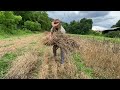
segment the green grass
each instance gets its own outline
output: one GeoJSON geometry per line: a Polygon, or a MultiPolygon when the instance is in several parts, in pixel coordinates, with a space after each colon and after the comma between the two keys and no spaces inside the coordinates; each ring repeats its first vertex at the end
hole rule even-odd
{"type": "Polygon", "coordinates": [[[28,36],[32,35],[33,34],[29,34],[17,35],[11,35],[3,34],[5,35],[0,35],[0,39],[2,40],[3,39],[7,40],[16,39],[22,38],[28,36]]]}
{"type": "MultiPolygon", "coordinates": [[[[2,36],[0,34],[0,40],[6,40],[11,41],[17,39],[21,39],[35,34],[33,33],[29,34],[19,35],[8,35],[8,37],[2,36]]],[[[38,35],[40,34],[39,32],[38,35]]],[[[37,34],[36,33],[36,35],[37,35],[37,34]]]]}
{"type": "Polygon", "coordinates": [[[3,47],[7,47],[15,44],[13,44],[12,42],[12,44],[8,44],[3,46],[3,47]]]}
{"type": "Polygon", "coordinates": [[[110,38],[102,36],[98,36],[90,35],[82,35],[74,34],[70,34],[71,36],[78,37],[85,39],[91,39],[99,41],[110,41],[112,43],[120,43],[120,38],[110,38]]]}
{"type": "Polygon", "coordinates": [[[32,42],[29,44],[36,44],[38,42],[32,42]]]}
{"type": "Polygon", "coordinates": [[[11,39],[15,38],[13,39],[17,38],[21,37],[19,38],[24,37],[35,34],[39,34],[39,32],[37,32],[35,33],[29,30],[19,30],[21,29],[15,30],[11,30],[11,32],[7,32],[3,30],[0,29],[0,39],[9,39],[13,38],[11,39]]]}
{"type": "Polygon", "coordinates": [[[90,68],[86,67],[84,63],[82,58],[81,57],[79,53],[73,53],[72,57],[73,57],[74,62],[75,61],[76,68],[77,66],[78,71],[83,71],[84,73],[92,78],[93,78],[93,70],[90,68]]]}
{"type": "Polygon", "coordinates": [[[2,46],[0,46],[0,48],[3,47],[7,47],[15,44],[12,43],[11,44],[7,44],[2,46]]]}
{"type": "Polygon", "coordinates": [[[16,59],[17,55],[14,53],[6,53],[0,60],[0,78],[3,78],[6,73],[7,73],[8,69],[10,66],[12,60],[16,59]]]}

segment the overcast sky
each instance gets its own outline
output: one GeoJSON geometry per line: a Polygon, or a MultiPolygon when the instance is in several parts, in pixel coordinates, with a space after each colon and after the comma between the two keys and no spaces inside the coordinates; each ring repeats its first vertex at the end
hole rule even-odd
{"type": "Polygon", "coordinates": [[[56,19],[57,18],[65,22],[69,22],[68,23],[73,20],[80,20],[80,19],[85,17],[86,18],[91,18],[93,21],[93,26],[97,26],[106,28],[110,28],[112,25],[116,24],[116,23],[120,18],[120,11],[48,11],[49,18],[50,17],[56,19]]]}

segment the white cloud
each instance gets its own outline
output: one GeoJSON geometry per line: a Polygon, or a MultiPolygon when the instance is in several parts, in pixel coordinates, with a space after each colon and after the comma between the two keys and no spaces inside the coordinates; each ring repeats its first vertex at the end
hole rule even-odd
{"type": "Polygon", "coordinates": [[[93,19],[93,26],[97,26],[109,28],[117,22],[120,18],[120,11],[48,11],[49,18],[50,17],[56,19],[57,18],[65,22],[69,22],[73,20],[79,20],[85,17],[85,18],[89,18],[93,19]]]}
{"type": "Polygon", "coordinates": [[[107,29],[107,28],[99,26],[94,26],[93,25],[92,30],[97,31],[102,31],[107,29]]]}

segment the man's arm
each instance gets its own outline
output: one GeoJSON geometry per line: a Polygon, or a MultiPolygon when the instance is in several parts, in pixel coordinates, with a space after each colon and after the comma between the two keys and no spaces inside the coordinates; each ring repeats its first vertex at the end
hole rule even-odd
{"type": "Polygon", "coordinates": [[[65,28],[64,30],[63,26],[61,26],[61,31],[64,35],[66,33],[65,28]]]}
{"type": "Polygon", "coordinates": [[[51,29],[51,34],[53,34],[53,26],[51,29]]]}

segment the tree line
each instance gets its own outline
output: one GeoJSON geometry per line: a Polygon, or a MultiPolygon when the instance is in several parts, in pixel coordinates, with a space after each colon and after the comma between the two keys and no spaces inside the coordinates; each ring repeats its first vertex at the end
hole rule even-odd
{"type": "MultiPolygon", "coordinates": [[[[0,11],[0,34],[2,31],[6,33],[8,32],[11,33],[22,30],[24,31],[28,30],[27,31],[35,32],[34,31],[44,32],[42,31],[50,31],[51,25],[52,18],[49,18],[48,13],[47,15],[47,11],[0,11]]],[[[63,22],[62,23],[63,27],[65,28],[67,33],[74,34],[83,34],[81,35],[92,34],[90,33],[97,35],[98,35],[100,34],[91,30],[93,25],[93,23],[92,19],[82,18],[81,20],[77,21],[74,20],[69,23],[63,22]]],[[[116,24],[111,27],[120,27],[120,19],[116,24]]]]}
{"type": "Polygon", "coordinates": [[[45,12],[47,11],[0,11],[0,27],[1,31],[8,32],[12,32],[19,29],[22,30],[37,31],[45,31],[50,29],[51,25],[51,23],[47,13],[45,12]]]}
{"type": "Polygon", "coordinates": [[[92,28],[93,23],[92,19],[82,18],[84,19],[79,20],[81,21],[76,21],[74,20],[69,23],[70,24],[63,22],[64,29],[65,28],[67,33],[74,34],[88,34],[92,28]]]}
{"type": "MultiPolygon", "coordinates": [[[[92,29],[93,23],[92,19],[82,18],[84,19],[78,20],[80,21],[76,21],[74,20],[69,23],[69,24],[64,22],[62,23],[67,32],[68,33],[72,34],[76,34],[87,35],[85,34],[89,35],[104,36],[114,38],[115,37],[119,37],[120,39],[120,30],[116,31],[109,31],[108,33],[104,34],[103,34],[99,32],[93,31],[92,29]]],[[[114,25],[111,26],[111,28],[118,27],[120,27],[120,20],[118,20],[118,22],[114,25]]]]}

